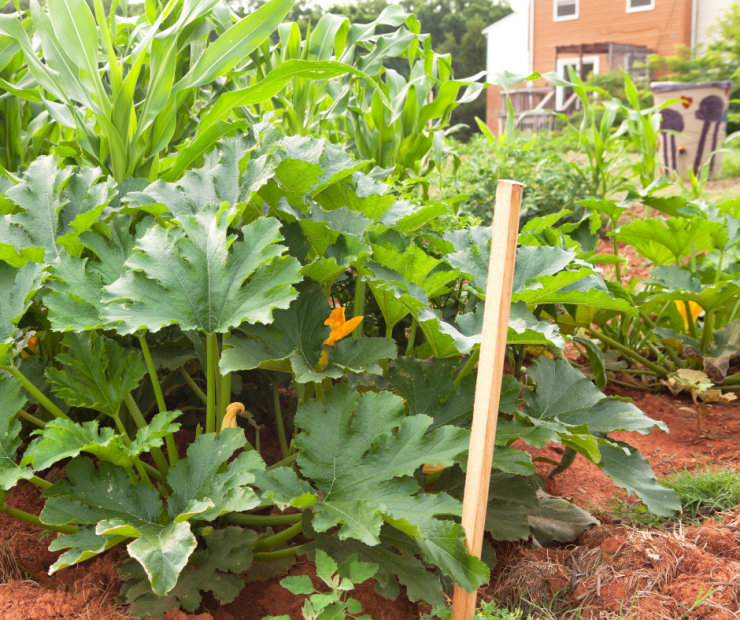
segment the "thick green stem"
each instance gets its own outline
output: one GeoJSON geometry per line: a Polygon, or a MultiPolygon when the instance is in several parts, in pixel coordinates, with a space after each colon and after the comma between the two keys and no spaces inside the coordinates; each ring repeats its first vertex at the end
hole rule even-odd
{"type": "MultiPolygon", "coordinates": [[[[177,371],[169,372],[164,379],[160,382],[160,389],[162,392],[164,394],[177,375],[177,371]]],[[[144,413],[144,417],[148,418],[157,405],[157,402],[155,398],[150,405],[144,413]]]]}
{"type": "MultiPolygon", "coordinates": [[[[133,462],[136,469],[139,474],[141,480],[153,487],[153,485],[138,455],[132,457],[133,462]]],[[[117,414],[114,419],[122,436],[127,447],[131,447],[131,441],[119,416],[117,414]]]]}
{"type": "Polygon", "coordinates": [[[10,366],[0,365],[0,369],[7,371],[20,382],[27,391],[45,408],[53,415],[58,418],[69,420],[71,419],[41,392],[13,365],[10,366]]]}
{"type": "Polygon", "coordinates": [[[226,410],[230,402],[231,390],[231,373],[221,374],[219,363],[220,357],[219,352],[217,335],[214,334],[215,342],[215,367],[217,386],[216,428],[220,429],[224,418],[226,414],[226,410]]]}
{"type": "Polygon", "coordinates": [[[186,382],[193,391],[206,406],[207,404],[207,396],[194,381],[187,371],[182,367],[180,367],[179,370],[186,382]]]}
{"type": "Polygon", "coordinates": [[[722,387],[731,385],[740,384],[740,373],[736,373],[724,379],[722,383],[717,386],[722,387]]]}
{"type": "Polygon", "coordinates": [[[461,380],[466,376],[471,373],[478,361],[480,354],[480,346],[469,356],[467,361],[465,365],[453,382],[453,385],[456,389],[459,385],[461,380]]]}
{"type": "Polygon", "coordinates": [[[223,517],[227,521],[241,525],[262,526],[272,526],[291,525],[301,521],[302,513],[279,515],[255,515],[236,513],[228,513],[223,517]]]}
{"type": "Polygon", "coordinates": [[[270,471],[277,468],[291,466],[297,460],[299,453],[295,452],[286,458],[266,468],[266,471],[270,471]]]}
{"type": "Polygon", "coordinates": [[[696,273],[696,251],[695,244],[696,243],[692,242],[691,247],[691,271],[692,273],[696,273]]]}
{"type": "Polygon", "coordinates": [[[298,555],[304,553],[304,549],[305,545],[299,545],[301,546],[291,547],[277,551],[269,552],[255,553],[252,560],[258,562],[263,561],[270,561],[282,559],[298,555]]]}
{"type": "MultiPolygon", "coordinates": [[[[137,427],[138,428],[145,428],[147,425],[146,421],[143,416],[131,394],[129,392],[124,401],[133,420],[137,427]]],[[[154,460],[158,468],[163,476],[166,477],[169,470],[169,465],[161,449],[157,447],[158,448],[152,448],[151,453],[154,460]]]]}
{"type": "Polygon", "coordinates": [[[720,275],[722,271],[723,262],[724,254],[724,250],[720,250],[720,257],[717,269],[715,275],[714,282],[715,286],[718,283],[720,275]]]}
{"type": "Polygon", "coordinates": [[[300,522],[272,536],[259,540],[254,544],[253,549],[255,552],[267,550],[284,543],[303,532],[303,526],[300,522]]]}
{"type": "MultiPolygon", "coordinates": [[[[353,310],[353,317],[364,315],[365,309],[365,292],[366,284],[363,276],[357,273],[355,291],[353,310]]],[[[363,323],[361,322],[355,329],[352,335],[354,338],[358,338],[362,336],[363,323]]]]}
{"type": "Polygon", "coordinates": [[[602,332],[598,332],[588,328],[588,331],[591,336],[600,340],[609,346],[623,353],[634,360],[640,363],[647,368],[655,372],[661,377],[665,378],[668,374],[666,370],[659,366],[651,362],[639,354],[618,342],[607,336],[602,332]]]}
{"type": "Polygon", "coordinates": [[[207,390],[206,413],[206,433],[215,432],[216,426],[216,352],[218,347],[215,333],[207,334],[207,390]]]}
{"type": "Polygon", "coordinates": [[[18,416],[32,423],[41,428],[45,428],[47,424],[43,421],[22,409],[20,409],[17,413],[18,416]]]}
{"type": "MultiPolygon", "coordinates": [[[[392,339],[392,337],[393,325],[386,325],[385,337],[388,339],[392,339]]],[[[390,359],[386,358],[381,361],[381,366],[384,371],[387,370],[388,364],[389,364],[389,360],[390,359]]]]}
{"type": "Polygon", "coordinates": [[[276,424],[282,456],[286,459],[289,455],[289,450],[285,433],[284,425],[281,411],[279,390],[277,382],[273,382],[272,386],[273,388],[273,396],[276,424]]]}
{"type": "Polygon", "coordinates": [[[63,533],[64,534],[75,534],[80,530],[76,527],[67,525],[59,526],[48,525],[41,522],[38,516],[7,506],[3,504],[0,508],[0,512],[4,512],[10,516],[34,525],[46,529],[63,533]]]}
{"type": "MultiPolygon", "coordinates": [[[[166,412],[167,408],[153,361],[145,336],[141,334],[137,334],[138,339],[144,356],[157,403],[160,413],[166,412]]],[[[169,462],[170,466],[174,466],[179,460],[179,455],[172,434],[168,433],[165,437],[169,458],[169,462]]]]}
{"type": "Polygon", "coordinates": [[[405,355],[409,356],[413,350],[416,337],[417,328],[418,324],[416,318],[413,318],[409,333],[407,347],[405,355]]]}
{"type": "Polygon", "coordinates": [[[686,318],[689,328],[689,332],[691,337],[698,340],[698,334],[696,326],[691,310],[689,301],[684,300],[683,302],[686,314],[686,318]]]}
{"type": "Polygon", "coordinates": [[[704,322],[700,343],[700,349],[703,354],[706,354],[708,346],[713,338],[714,332],[713,328],[714,318],[714,313],[712,312],[705,311],[704,322]]]}
{"type": "Polygon", "coordinates": [[[28,480],[35,485],[43,489],[46,489],[52,486],[52,483],[49,482],[41,478],[35,476],[28,480]]]}
{"type": "Polygon", "coordinates": [[[740,299],[738,299],[729,318],[727,322],[728,324],[734,321],[740,309],[740,299]]]}
{"type": "MultiPolygon", "coordinates": [[[[618,283],[622,284],[621,270],[621,266],[618,260],[615,264],[615,273],[618,283]]],[[[617,237],[613,235],[613,252],[618,259],[619,255],[618,244],[617,237]]],[[[616,226],[616,223],[613,224],[616,226]]]]}

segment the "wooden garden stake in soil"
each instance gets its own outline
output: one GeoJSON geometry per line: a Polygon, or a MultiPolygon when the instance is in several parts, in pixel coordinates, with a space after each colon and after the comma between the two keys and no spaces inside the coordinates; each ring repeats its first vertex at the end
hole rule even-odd
{"type": "MultiPolygon", "coordinates": [[[[474,406],[463,507],[462,524],[466,533],[468,553],[480,558],[484,534],[484,529],[504,363],[517,243],[519,216],[523,185],[514,181],[500,180],[497,185],[485,306],[474,406]]],[[[476,604],[476,592],[470,593],[456,585],[453,599],[452,620],[473,620],[476,604]]]]}

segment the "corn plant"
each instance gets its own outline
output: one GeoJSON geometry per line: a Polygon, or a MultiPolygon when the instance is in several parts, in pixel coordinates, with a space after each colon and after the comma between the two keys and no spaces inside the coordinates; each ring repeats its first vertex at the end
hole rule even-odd
{"type": "Polygon", "coordinates": [[[580,145],[586,154],[588,165],[583,168],[578,162],[572,162],[573,167],[581,173],[590,185],[591,195],[599,200],[624,187],[626,180],[625,175],[626,165],[621,157],[624,146],[621,138],[628,132],[628,121],[623,121],[616,127],[617,116],[621,106],[620,102],[612,97],[604,90],[596,87],[586,86],[570,65],[569,68],[569,81],[563,79],[554,71],[543,76],[557,86],[572,89],[580,102],[582,114],[580,125],[576,128],[565,114],[555,113],[571,131],[577,132],[580,138],[580,145]],[[597,113],[598,107],[589,92],[604,98],[600,118],[597,113]]]}
{"type": "MultiPolygon", "coordinates": [[[[211,89],[214,81],[227,76],[266,41],[292,7],[292,0],[272,0],[239,21],[213,0],[171,0],[156,13],[149,10],[136,21],[122,20],[115,13],[116,3],[107,16],[101,2],[96,3],[94,14],[83,0],[53,0],[44,9],[36,2],[31,2],[30,17],[21,22],[15,15],[0,15],[0,31],[6,38],[6,50],[11,53],[20,52],[27,62],[24,83],[8,89],[23,100],[42,103],[47,115],[61,126],[74,131],[83,160],[106,170],[119,182],[130,175],[157,179],[161,158],[169,153],[172,145],[191,137],[198,122],[198,113],[203,104],[201,91],[211,89]],[[40,39],[44,62],[37,57],[29,36],[35,32],[40,39]]],[[[200,134],[187,152],[203,153],[220,137],[237,129],[221,121],[200,134]]],[[[37,138],[47,116],[30,129],[37,138]]],[[[302,76],[306,70],[302,67],[297,74],[302,76]]]]}

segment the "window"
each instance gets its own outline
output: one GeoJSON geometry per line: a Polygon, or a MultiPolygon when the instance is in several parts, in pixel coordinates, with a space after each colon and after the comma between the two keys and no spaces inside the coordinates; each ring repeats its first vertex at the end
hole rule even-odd
{"type": "MultiPolygon", "coordinates": [[[[599,56],[587,56],[582,58],[583,64],[583,70],[581,73],[581,62],[579,58],[562,58],[557,60],[557,74],[566,81],[570,81],[569,66],[573,68],[577,74],[585,80],[591,74],[599,74],[599,56]]],[[[577,102],[570,99],[573,92],[573,88],[556,86],[556,102],[555,109],[558,111],[563,111],[567,105],[569,107],[577,102]]]]}
{"type": "Polygon", "coordinates": [[[626,0],[626,11],[629,13],[645,11],[653,10],[655,7],[655,0],[626,0]]]}
{"type": "MultiPolygon", "coordinates": [[[[554,0],[554,8],[553,21],[564,21],[577,19],[579,15],[579,0],[554,0]]],[[[631,2],[636,0],[627,0],[631,2]]]]}

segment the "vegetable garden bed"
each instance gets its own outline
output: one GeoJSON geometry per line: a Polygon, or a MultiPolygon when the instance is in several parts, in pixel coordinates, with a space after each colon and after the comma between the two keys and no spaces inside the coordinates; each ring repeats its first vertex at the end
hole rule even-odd
{"type": "MultiPolygon", "coordinates": [[[[42,529],[0,513],[0,554],[4,549],[13,562],[2,564],[5,576],[12,578],[0,587],[0,614],[6,620],[122,620],[130,618],[125,608],[114,604],[122,583],[113,564],[122,554],[115,548],[97,560],[60,571],[50,578],[47,569],[62,552],[48,552],[49,538],[42,529]]],[[[568,583],[552,582],[556,589],[570,590],[570,571],[560,549],[568,549],[568,555],[588,551],[608,540],[624,542],[625,538],[634,535],[630,528],[608,524],[617,516],[610,508],[617,498],[627,496],[597,467],[579,455],[567,471],[547,481],[547,492],[555,496],[567,496],[580,506],[595,513],[603,525],[589,531],[582,547],[556,545],[549,550],[528,550],[528,545],[496,544],[500,565],[495,569],[493,581],[480,590],[485,599],[499,596],[516,577],[533,579],[531,599],[537,599],[537,589],[545,589],[545,597],[553,597],[555,593],[544,577],[552,579],[551,572],[568,578],[568,583]],[[531,568],[533,561],[538,571],[531,568]]],[[[690,396],[654,395],[617,387],[612,392],[623,397],[631,397],[650,416],[665,423],[670,430],[670,435],[657,429],[645,436],[634,433],[619,433],[618,438],[638,446],[660,478],[684,470],[720,466],[740,470],[740,450],[735,439],[740,433],[740,411],[733,405],[720,406],[705,424],[703,440],[696,442],[694,417],[680,408],[691,404],[690,396]]],[[[223,606],[208,595],[196,613],[168,612],[165,620],[211,620],[206,613],[216,620],[261,620],[264,616],[287,614],[298,620],[303,597],[293,596],[278,584],[285,575],[249,582],[234,602],[223,606]]],[[[404,592],[397,600],[391,601],[379,595],[370,581],[358,587],[354,595],[373,618],[416,619],[430,608],[409,601],[404,592]]],[[[33,513],[41,512],[43,505],[38,488],[23,482],[7,500],[8,505],[33,513]]],[[[262,452],[268,463],[280,460],[280,447],[274,429],[263,429],[262,452]]],[[[740,562],[740,543],[730,544],[724,539],[722,551],[699,544],[699,548],[719,557],[712,566],[733,558],[740,562]]],[[[286,564],[287,575],[307,574],[316,580],[314,565],[306,556],[299,556],[293,565],[286,564]]],[[[542,456],[556,461],[562,457],[562,446],[549,444],[541,449],[526,449],[533,457],[542,456]]],[[[593,609],[616,610],[613,597],[588,601],[593,609]]],[[[701,530],[703,544],[717,536],[711,522],[701,530]]],[[[538,471],[546,476],[554,467],[544,462],[537,462],[538,471]]],[[[178,445],[187,442],[187,430],[178,432],[178,445]]],[[[581,602],[565,597],[576,609],[581,602]]],[[[255,432],[247,430],[251,442],[255,432]]],[[[733,519],[723,518],[722,523],[731,523],[733,519]]],[[[686,597],[676,596],[677,600],[686,602],[686,597]]],[[[515,598],[511,601],[521,606],[522,602],[515,598]]]]}

